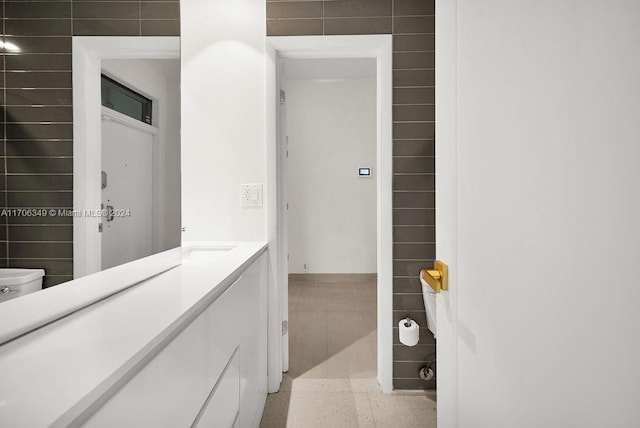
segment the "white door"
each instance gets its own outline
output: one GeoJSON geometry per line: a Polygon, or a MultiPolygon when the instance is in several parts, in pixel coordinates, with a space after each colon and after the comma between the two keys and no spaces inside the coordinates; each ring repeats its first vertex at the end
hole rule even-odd
{"type": "Polygon", "coordinates": [[[105,208],[113,208],[117,215],[102,219],[103,228],[102,237],[102,270],[135,260],[152,254],[153,206],[152,194],[153,160],[153,135],[136,127],[112,120],[102,118],[102,170],[107,174],[106,185],[102,190],[102,202],[105,208]]]}
{"type": "Polygon", "coordinates": [[[450,291],[438,295],[438,428],[531,427],[640,427],[640,332],[638,269],[640,257],[640,62],[640,2],[620,0],[511,1],[437,0],[437,219],[438,257],[451,265],[450,291]]]}

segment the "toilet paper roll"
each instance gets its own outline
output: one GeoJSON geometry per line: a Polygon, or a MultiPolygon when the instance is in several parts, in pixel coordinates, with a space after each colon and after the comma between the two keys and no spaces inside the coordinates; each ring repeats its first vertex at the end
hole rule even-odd
{"type": "Polygon", "coordinates": [[[401,343],[407,346],[414,346],[418,344],[419,338],[419,325],[413,320],[408,318],[404,318],[399,323],[399,339],[401,343]]]}

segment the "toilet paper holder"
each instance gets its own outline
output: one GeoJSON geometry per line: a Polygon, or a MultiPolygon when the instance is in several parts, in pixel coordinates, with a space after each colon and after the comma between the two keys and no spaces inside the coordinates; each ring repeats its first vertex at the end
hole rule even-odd
{"type": "Polygon", "coordinates": [[[420,275],[424,281],[428,283],[435,293],[438,293],[443,290],[446,291],[448,290],[448,266],[444,263],[438,260],[434,261],[434,270],[422,269],[420,275]]]}

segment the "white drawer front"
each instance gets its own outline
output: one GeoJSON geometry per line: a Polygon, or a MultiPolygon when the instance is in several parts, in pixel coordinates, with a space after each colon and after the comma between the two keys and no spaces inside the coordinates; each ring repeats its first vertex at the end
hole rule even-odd
{"type": "Polygon", "coordinates": [[[86,422],[86,427],[139,427],[174,428],[191,426],[230,358],[239,344],[239,336],[228,333],[228,321],[236,316],[233,310],[240,303],[237,298],[236,284],[210,305],[205,312],[206,316],[200,316],[196,319],[157,355],[86,422]]]}
{"type": "Polygon", "coordinates": [[[221,377],[211,393],[196,422],[193,426],[197,428],[232,428],[237,420],[239,415],[240,397],[240,385],[239,354],[236,350],[221,377]]]}
{"type": "Polygon", "coordinates": [[[266,347],[267,326],[266,305],[266,256],[263,255],[245,270],[237,281],[136,374],[86,421],[85,426],[98,428],[127,427],[179,428],[192,426],[203,427],[253,427],[261,420],[257,410],[263,407],[266,396],[266,362],[267,358],[266,347]]]}

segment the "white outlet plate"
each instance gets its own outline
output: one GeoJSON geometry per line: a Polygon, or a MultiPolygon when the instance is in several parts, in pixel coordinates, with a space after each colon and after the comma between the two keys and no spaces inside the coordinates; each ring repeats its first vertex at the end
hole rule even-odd
{"type": "Polygon", "coordinates": [[[241,184],[241,195],[242,207],[263,207],[263,197],[262,184],[241,184]]]}

